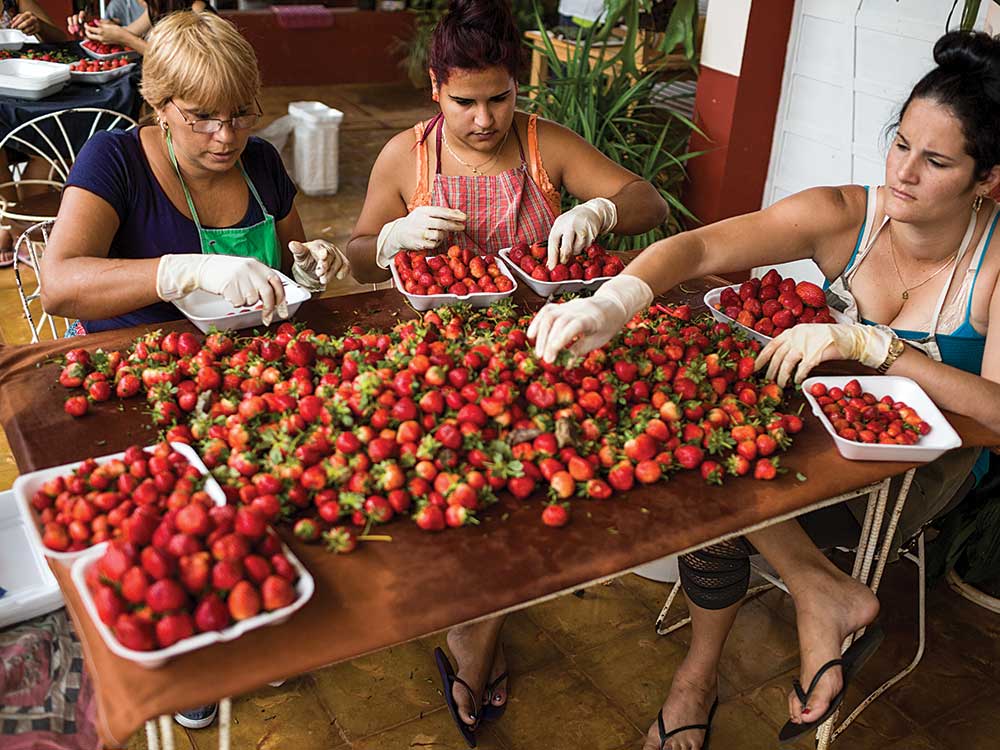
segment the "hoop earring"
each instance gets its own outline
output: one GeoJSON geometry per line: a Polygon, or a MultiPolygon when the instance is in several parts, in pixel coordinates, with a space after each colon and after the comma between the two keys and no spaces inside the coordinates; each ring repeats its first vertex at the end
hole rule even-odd
{"type": "Polygon", "coordinates": [[[975,198],[973,203],[973,207],[974,211],[979,211],[982,204],[984,198],[983,194],[978,194],[975,198]]]}

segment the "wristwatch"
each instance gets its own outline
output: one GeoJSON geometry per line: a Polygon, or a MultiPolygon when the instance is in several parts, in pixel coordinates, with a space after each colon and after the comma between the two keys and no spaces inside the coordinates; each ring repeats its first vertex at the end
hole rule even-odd
{"type": "Polygon", "coordinates": [[[885,360],[878,366],[877,371],[880,375],[884,375],[896,360],[901,356],[905,349],[905,343],[899,337],[893,336],[890,342],[885,360]]]}

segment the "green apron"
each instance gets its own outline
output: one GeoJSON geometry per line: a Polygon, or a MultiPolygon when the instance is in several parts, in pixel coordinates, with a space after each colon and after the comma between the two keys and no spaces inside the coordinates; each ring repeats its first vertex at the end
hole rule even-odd
{"type": "Polygon", "coordinates": [[[207,229],[202,226],[188,189],[181,175],[172,145],[172,140],[168,131],[167,142],[169,155],[183,190],[193,220],[197,228],[202,253],[255,258],[270,267],[280,271],[281,265],[281,253],[278,243],[274,217],[268,213],[253,184],[240,161],[239,167],[253,197],[260,207],[264,220],[252,226],[237,228],[207,229]]]}

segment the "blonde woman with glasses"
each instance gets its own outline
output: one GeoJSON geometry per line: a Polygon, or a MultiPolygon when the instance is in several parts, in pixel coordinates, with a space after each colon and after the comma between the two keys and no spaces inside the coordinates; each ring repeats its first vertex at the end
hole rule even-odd
{"type": "Polygon", "coordinates": [[[296,190],[273,146],[249,134],[260,118],[258,65],[253,49],[231,24],[212,14],[183,12],[166,17],[150,33],[141,89],[143,97],[156,114],[156,124],[131,130],[96,133],[82,150],[71,171],[42,266],[44,278],[43,303],[49,313],[79,319],[75,334],[166,321],[180,317],[171,302],[199,289],[223,296],[235,306],[263,303],[265,321],[286,315],[283,287],[274,269],[282,269],[312,291],[321,291],[330,277],[345,278],[349,265],[336,246],[322,240],[307,241],[294,202],[296,190]]]}

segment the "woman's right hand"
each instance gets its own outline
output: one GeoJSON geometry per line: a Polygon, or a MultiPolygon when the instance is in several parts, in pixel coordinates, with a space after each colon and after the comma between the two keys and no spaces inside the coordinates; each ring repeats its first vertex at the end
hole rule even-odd
{"type": "Polygon", "coordinates": [[[388,268],[392,257],[402,250],[429,250],[438,246],[449,232],[463,232],[468,218],[465,213],[456,209],[434,206],[421,206],[414,209],[406,216],[385,224],[379,234],[376,245],[376,262],[380,268],[388,268]]]}
{"type": "Polygon", "coordinates": [[[89,40],[105,44],[125,44],[127,40],[126,34],[126,30],[118,24],[110,20],[102,19],[95,25],[86,25],[82,27],[83,33],[89,40]]]}
{"type": "Polygon", "coordinates": [[[254,258],[208,254],[169,254],[162,257],[158,266],[156,282],[157,295],[164,301],[175,301],[200,288],[210,293],[222,296],[235,307],[254,306],[259,300],[263,305],[263,323],[269,325],[275,314],[285,319],[288,315],[284,289],[279,276],[269,267],[254,258]]]}
{"type": "Polygon", "coordinates": [[[551,363],[555,361],[560,351],[567,347],[573,355],[581,356],[605,344],[615,336],[636,313],[649,306],[654,297],[653,291],[645,281],[636,276],[622,274],[605,283],[592,297],[574,299],[564,303],[549,303],[538,312],[528,328],[527,337],[535,342],[535,353],[537,357],[551,363]]]}

